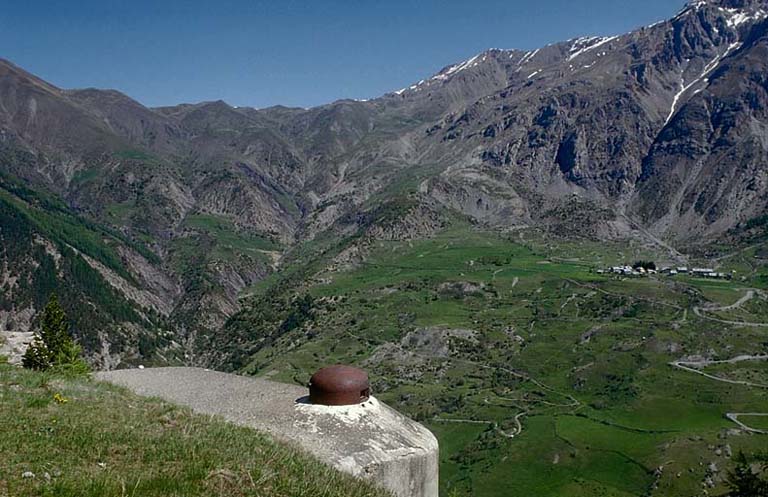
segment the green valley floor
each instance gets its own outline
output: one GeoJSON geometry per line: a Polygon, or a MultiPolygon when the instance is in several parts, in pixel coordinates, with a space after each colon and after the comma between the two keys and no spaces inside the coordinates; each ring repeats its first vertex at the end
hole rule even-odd
{"type": "MultiPolygon", "coordinates": [[[[768,447],[767,417],[740,414],[768,413],[768,268],[752,248],[721,258],[717,270],[733,275],[731,280],[659,275],[633,279],[597,273],[598,268],[641,260],[663,261],[669,255],[640,244],[617,244],[553,240],[527,232],[498,234],[458,225],[426,241],[381,241],[366,247],[362,257],[320,272],[290,291],[309,295],[313,303],[306,322],[264,340],[241,371],[287,382],[303,382],[321,365],[350,361],[370,371],[376,396],[431,427],[441,441],[441,483],[444,495],[486,497],[677,496],[722,494],[727,471],[740,450],[749,453],[768,447]],[[732,420],[733,415],[752,431],[732,420]]],[[[255,319],[243,322],[252,338],[264,332],[255,319]]],[[[255,297],[277,286],[274,279],[253,290],[255,297]]],[[[691,258],[687,265],[708,263],[691,258]]]]}

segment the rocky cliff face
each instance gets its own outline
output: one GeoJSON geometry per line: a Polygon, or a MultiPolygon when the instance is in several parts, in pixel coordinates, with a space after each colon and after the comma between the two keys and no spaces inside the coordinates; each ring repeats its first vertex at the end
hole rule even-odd
{"type": "MultiPolygon", "coordinates": [[[[366,232],[362,240],[427,232],[444,223],[445,212],[501,227],[530,224],[597,237],[625,236],[634,226],[676,245],[705,244],[765,213],[768,207],[767,120],[768,3],[764,0],[709,0],[692,2],[672,19],[619,36],[578,38],[532,51],[491,50],[445,68],[431,78],[368,102],[342,101],[309,110],[278,107],[266,109],[233,108],[222,101],[151,109],[113,90],[60,90],[8,62],[0,62],[0,171],[6,179],[62,201],[61,211],[120,236],[115,246],[127,275],[135,275],[130,287],[103,270],[102,278],[134,305],[152,307],[177,322],[176,336],[181,343],[222,324],[238,307],[238,294],[274,269],[276,257],[302,242],[329,233],[366,232]],[[410,208],[397,210],[399,221],[379,216],[383,207],[404,201],[410,208]],[[144,247],[153,257],[138,256],[133,246],[144,247]]],[[[36,212],[48,212],[51,206],[36,204],[9,186],[4,194],[36,212]]],[[[350,253],[365,252],[361,241],[350,253]]],[[[92,250],[87,259],[103,264],[92,250]]]]}
{"type": "Polygon", "coordinates": [[[768,26],[764,10],[750,16],[731,12],[725,26],[738,31],[738,35],[726,39],[727,47],[724,53],[716,56],[697,75],[698,69],[690,77],[684,68],[675,112],[670,114],[667,126],[656,138],[643,164],[633,207],[643,221],[662,233],[678,238],[684,237],[683,229],[689,230],[688,236],[705,238],[719,234],[742,221],[757,217],[766,210],[766,165],[768,146],[766,139],[766,65],[768,61],[768,26]]]}
{"type": "Polygon", "coordinates": [[[536,202],[557,203],[564,194],[584,196],[636,218],[659,235],[684,242],[705,241],[765,211],[765,191],[760,188],[761,169],[765,169],[763,108],[766,96],[763,78],[767,7],[765,2],[712,2],[694,2],[671,20],[616,37],[576,39],[527,53],[494,50],[442,71],[437,76],[403,91],[398,97],[405,102],[444,101],[471,81],[481,81],[484,88],[498,87],[457,110],[456,103],[444,106],[447,111],[425,134],[421,148],[435,150],[446,159],[446,169],[425,186],[451,206],[499,224],[534,218],[536,202]],[[477,193],[475,206],[463,200],[469,192],[477,193]]]}

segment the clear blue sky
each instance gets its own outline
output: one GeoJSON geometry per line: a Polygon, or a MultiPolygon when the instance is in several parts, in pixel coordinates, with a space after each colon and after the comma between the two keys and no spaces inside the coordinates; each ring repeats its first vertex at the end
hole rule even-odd
{"type": "Polygon", "coordinates": [[[684,0],[311,0],[3,0],[0,15],[0,55],[62,88],[94,87],[119,89],[149,106],[222,99],[233,105],[261,107],[277,104],[309,107],[342,98],[370,98],[403,87],[432,74],[444,67],[491,47],[530,49],[578,36],[618,34],[674,15],[684,4],[684,0]]]}

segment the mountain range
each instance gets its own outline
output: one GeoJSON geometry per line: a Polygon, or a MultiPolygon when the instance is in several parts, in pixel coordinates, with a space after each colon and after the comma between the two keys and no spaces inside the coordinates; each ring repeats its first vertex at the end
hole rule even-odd
{"type": "Polygon", "coordinates": [[[343,100],[311,109],[233,107],[221,101],[149,109],[117,90],[61,89],[4,60],[0,60],[0,330],[28,332],[50,291],[58,292],[75,317],[77,333],[93,362],[106,369],[131,361],[215,363],[202,345],[242,309],[241,297],[281,268],[303,266],[302,277],[312,277],[313,264],[345,266],[363,260],[370,241],[426,238],[458,218],[499,231],[533,226],[561,237],[587,237],[600,240],[633,238],[668,248],[674,258],[724,242],[738,243],[768,223],[768,3],[764,0],[703,0],[691,2],[673,18],[620,36],[577,38],[531,51],[492,49],[445,68],[427,80],[368,101],[343,100]]]}

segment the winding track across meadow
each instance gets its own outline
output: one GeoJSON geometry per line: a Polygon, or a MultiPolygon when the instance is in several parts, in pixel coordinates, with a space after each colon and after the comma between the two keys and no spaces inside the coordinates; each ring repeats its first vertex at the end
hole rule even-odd
{"type": "Polygon", "coordinates": [[[693,312],[700,318],[725,324],[748,327],[768,327],[768,323],[757,323],[737,321],[725,320],[709,316],[704,313],[711,312],[727,311],[739,308],[747,302],[756,297],[761,297],[765,298],[766,295],[761,290],[753,289],[748,289],[743,297],[734,303],[726,306],[697,306],[693,307],[693,312]]]}
{"type": "Polygon", "coordinates": [[[740,416],[761,417],[768,417],[768,413],[727,413],[726,417],[738,425],[744,430],[750,432],[760,434],[768,434],[768,430],[756,429],[748,426],[738,419],[740,416]]]}
{"type": "MultiPolygon", "coordinates": [[[[768,355],[743,355],[728,360],[712,361],[708,360],[688,361],[673,361],[670,365],[685,371],[697,374],[713,380],[727,383],[759,388],[768,388],[768,385],[754,383],[746,381],[732,380],[712,375],[695,368],[721,364],[734,364],[746,361],[753,361],[768,360],[768,355]]],[[[741,428],[746,431],[759,434],[768,434],[768,430],[763,430],[750,427],[738,418],[747,416],[758,417],[768,417],[768,413],[726,413],[726,418],[737,424],[741,428]]]]}
{"type": "MultiPolygon", "coordinates": [[[[768,385],[747,381],[724,378],[707,373],[700,369],[711,365],[724,364],[735,364],[740,362],[768,360],[768,355],[742,355],[728,360],[719,360],[673,361],[670,365],[684,371],[700,375],[715,381],[757,388],[764,388],[768,389],[768,385]]],[[[746,303],[756,297],[766,297],[765,293],[756,289],[748,289],[743,297],[732,304],[724,306],[696,306],[692,308],[695,315],[703,319],[736,326],[755,327],[768,327],[768,323],[755,323],[725,320],[709,316],[704,313],[709,312],[727,311],[739,308],[746,303]]],[[[750,427],[738,419],[741,416],[768,417],[768,413],[726,413],[726,417],[744,430],[754,433],[763,434],[768,434],[768,430],[761,430],[750,427]]]]}
{"type": "Polygon", "coordinates": [[[733,380],[716,376],[705,372],[699,369],[707,366],[721,364],[734,364],[746,361],[753,361],[768,360],[768,355],[743,355],[727,360],[712,361],[710,360],[684,361],[675,361],[669,364],[679,369],[706,377],[713,380],[731,384],[741,385],[759,388],[768,388],[768,385],[755,383],[741,380],[733,380]]]}

